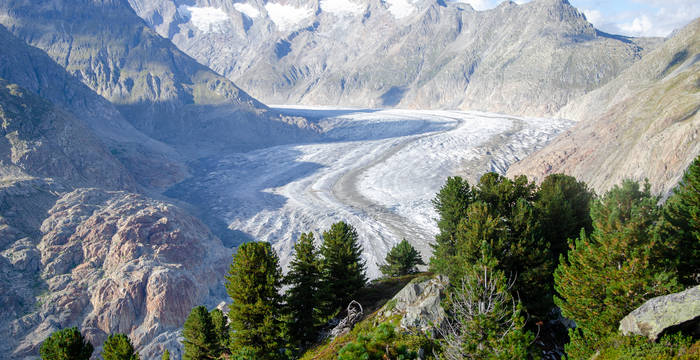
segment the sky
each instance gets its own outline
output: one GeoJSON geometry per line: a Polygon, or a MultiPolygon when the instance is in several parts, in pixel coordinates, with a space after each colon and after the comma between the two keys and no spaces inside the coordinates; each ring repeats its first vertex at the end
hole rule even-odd
{"type": "MultiPolygon", "coordinates": [[[[630,36],[657,36],[664,37],[670,35],[673,30],[683,27],[695,18],[700,17],[700,0],[568,0],[571,4],[583,12],[589,21],[598,29],[609,33],[630,36]]],[[[457,0],[461,2],[470,4],[477,10],[486,10],[496,6],[503,0],[457,0]]],[[[518,3],[525,3],[529,0],[514,0],[518,3]]]]}

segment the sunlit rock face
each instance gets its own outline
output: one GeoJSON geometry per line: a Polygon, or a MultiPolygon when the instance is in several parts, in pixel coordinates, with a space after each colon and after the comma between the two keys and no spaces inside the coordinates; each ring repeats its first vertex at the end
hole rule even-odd
{"type": "Polygon", "coordinates": [[[184,5],[174,0],[129,0],[132,7],[157,33],[169,38],[181,49],[199,61],[232,80],[250,94],[268,104],[295,104],[434,109],[439,108],[482,110],[524,115],[552,115],[571,100],[606,83],[659,43],[658,39],[633,39],[605,34],[595,29],[578,10],[564,0],[537,0],[521,5],[508,1],[488,11],[476,11],[466,4],[436,0],[402,0],[242,1],[198,0],[184,5]]]}
{"type": "Polygon", "coordinates": [[[687,167],[700,152],[700,40],[700,19],[696,19],[665,42],[663,46],[649,54],[608,84],[571,103],[561,110],[560,116],[577,120],[577,124],[542,150],[511,167],[508,171],[509,175],[524,174],[540,182],[546,175],[553,173],[566,173],[586,182],[601,194],[628,177],[640,181],[649,180],[652,192],[665,196],[677,185],[687,167]]]}
{"type": "Polygon", "coordinates": [[[222,275],[230,262],[231,250],[224,248],[219,239],[213,236],[204,225],[175,206],[134,194],[93,189],[79,189],[64,195],[57,200],[40,227],[40,239],[24,261],[38,273],[34,286],[40,294],[36,301],[23,309],[27,314],[16,319],[4,319],[3,330],[11,341],[5,342],[4,350],[15,358],[35,356],[42,341],[53,331],[70,326],[78,326],[89,341],[99,348],[109,333],[126,333],[145,358],[154,357],[165,348],[177,349],[176,334],[192,307],[201,304],[214,305],[225,297],[222,275]]]}

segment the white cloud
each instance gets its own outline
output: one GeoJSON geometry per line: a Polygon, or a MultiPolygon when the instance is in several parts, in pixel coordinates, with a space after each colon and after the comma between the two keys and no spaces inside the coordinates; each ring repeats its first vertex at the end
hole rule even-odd
{"type": "Polygon", "coordinates": [[[625,34],[635,36],[654,36],[657,30],[649,17],[642,15],[642,16],[634,18],[631,22],[627,23],[620,24],[619,27],[625,34]]]}
{"type": "Polygon", "coordinates": [[[589,22],[595,25],[602,24],[604,18],[603,14],[599,11],[598,10],[582,9],[581,11],[583,12],[589,22]]]}
{"type": "Polygon", "coordinates": [[[304,20],[311,17],[314,11],[310,8],[298,8],[291,5],[286,5],[275,3],[269,3],[264,6],[270,18],[276,25],[280,31],[292,30],[300,27],[304,20]]]}
{"type": "Polygon", "coordinates": [[[259,16],[260,12],[259,10],[250,4],[246,3],[236,3],[235,5],[234,3],[234,8],[238,11],[246,15],[251,18],[255,18],[259,16]]]}
{"type": "Polygon", "coordinates": [[[480,11],[481,11],[493,8],[495,5],[494,1],[488,0],[461,0],[457,2],[468,4],[472,6],[475,10],[480,11]]]}

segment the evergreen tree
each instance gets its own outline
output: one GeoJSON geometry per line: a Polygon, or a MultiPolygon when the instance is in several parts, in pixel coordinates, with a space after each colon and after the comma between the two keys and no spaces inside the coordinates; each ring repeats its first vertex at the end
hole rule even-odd
{"type": "Polygon", "coordinates": [[[295,254],[290,264],[289,271],[284,281],[286,285],[290,286],[286,293],[286,300],[289,324],[288,331],[292,343],[299,348],[304,348],[313,342],[317,336],[317,327],[320,316],[320,300],[318,296],[321,285],[321,275],[319,253],[314,244],[314,237],[312,233],[302,234],[294,246],[295,254]]]}
{"type": "Polygon", "coordinates": [[[548,243],[543,237],[534,202],[536,198],[535,186],[522,176],[512,180],[494,173],[486,173],[471,191],[466,208],[462,213],[457,227],[452,236],[451,251],[437,251],[444,246],[439,244],[431,260],[431,267],[435,270],[446,275],[458,285],[466,269],[480,258],[483,250],[482,244],[487,244],[498,264],[498,269],[516,278],[514,289],[522,300],[529,313],[544,316],[553,305],[552,301],[553,285],[552,273],[554,265],[548,243]],[[432,266],[440,263],[439,267],[432,266]]]}
{"type": "Polygon", "coordinates": [[[124,334],[110,334],[103,345],[103,349],[101,355],[104,360],[139,360],[139,355],[135,350],[129,338],[124,334]]]}
{"type": "Polygon", "coordinates": [[[216,339],[214,356],[218,358],[224,353],[228,351],[229,343],[229,332],[228,319],[222,311],[218,309],[215,309],[210,312],[210,315],[213,327],[213,331],[216,339]]]}
{"type": "Polygon", "coordinates": [[[204,306],[198,306],[192,309],[185,322],[183,328],[184,345],[183,360],[204,360],[216,358],[217,342],[210,314],[204,306]]]}
{"type": "Polygon", "coordinates": [[[654,239],[653,229],[660,216],[660,209],[657,205],[658,198],[650,195],[648,183],[642,191],[637,182],[624,181],[621,186],[617,186],[608,192],[603,199],[592,204],[591,215],[593,222],[593,232],[589,237],[582,231],[580,238],[575,241],[565,260],[563,256],[554,276],[556,289],[559,295],[554,300],[561,309],[563,315],[575,321],[579,329],[570,331],[571,342],[567,347],[567,353],[574,359],[587,359],[596,351],[605,337],[616,331],[620,319],[650,298],[679,290],[673,274],[667,272],[653,260],[659,258],[659,245],[654,239]]]}
{"type": "Polygon", "coordinates": [[[416,265],[425,265],[419,252],[404,239],[392,248],[387,255],[385,259],[386,264],[380,266],[380,271],[387,277],[392,277],[401,276],[417,272],[416,265]]]}
{"type": "Polygon", "coordinates": [[[433,248],[433,256],[430,260],[430,267],[433,272],[444,273],[450,264],[449,261],[455,254],[456,241],[455,237],[459,223],[466,215],[467,208],[474,200],[474,195],[468,182],[460,177],[455,177],[449,177],[444,185],[432,201],[434,207],[439,216],[438,221],[438,225],[439,233],[436,237],[436,242],[431,245],[433,248]]]}
{"type": "Polygon", "coordinates": [[[446,305],[449,316],[446,326],[440,329],[443,340],[443,351],[441,358],[449,360],[474,359],[527,359],[540,358],[533,347],[534,335],[524,329],[525,321],[521,314],[521,306],[513,297],[511,293],[512,282],[508,282],[503,272],[496,268],[497,261],[489,255],[488,244],[484,243],[482,255],[477,261],[466,269],[466,276],[462,277],[461,285],[449,289],[446,305]]]}
{"type": "Polygon", "coordinates": [[[40,348],[40,355],[43,360],[89,360],[94,349],[92,345],[83,337],[76,327],[55,331],[43,342],[40,348]]]}
{"type": "Polygon", "coordinates": [[[537,198],[535,205],[543,237],[550,243],[553,259],[557,263],[560,254],[566,254],[568,247],[568,239],[575,239],[583,228],[588,234],[592,229],[592,221],[590,217],[590,203],[593,198],[593,194],[584,182],[579,182],[573,177],[562,174],[554,174],[546,177],[541,184],[537,192],[537,198]]]}
{"type": "Polygon", "coordinates": [[[660,241],[664,241],[667,246],[667,250],[663,255],[669,266],[677,270],[681,282],[686,286],[700,285],[700,156],[698,156],[686,171],[682,180],[664,207],[664,221],[660,227],[660,241]]]}
{"type": "Polygon", "coordinates": [[[323,233],[323,243],[321,248],[322,260],[322,273],[324,298],[326,303],[325,310],[326,316],[333,316],[341,309],[348,305],[357,291],[361,289],[367,282],[365,265],[361,258],[362,250],[357,233],[352,226],[341,221],[332,225],[330,229],[323,233]]]}
{"type": "Polygon", "coordinates": [[[244,348],[247,353],[253,353],[255,358],[262,360],[278,358],[283,345],[281,341],[281,322],[279,318],[279,309],[281,305],[280,292],[282,275],[277,256],[269,243],[259,242],[252,242],[241,245],[234,256],[227,279],[226,287],[229,295],[233,301],[229,308],[230,331],[230,345],[232,354],[239,354],[244,348]]]}
{"type": "Polygon", "coordinates": [[[165,350],[162,356],[161,360],[170,360],[170,353],[168,349],[165,349],[165,350]]]}

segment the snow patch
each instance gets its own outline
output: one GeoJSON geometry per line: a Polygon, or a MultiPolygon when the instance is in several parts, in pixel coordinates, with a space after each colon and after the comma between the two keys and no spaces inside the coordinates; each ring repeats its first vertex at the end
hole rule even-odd
{"type": "Polygon", "coordinates": [[[268,3],[264,6],[270,18],[276,25],[280,31],[292,30],[298,28],[303,21],[313,15],[313,9],[309,8],[298,8],[291,5],[286,5],[275,3],[268,3]]]}
{"type": "Polygon", "coordinates": [[[225,31],[225,24],[229,19],[228,15],[223,10],[212,7],[197,7],[184,5],[178,6],[178,13],[183,17],[189,20],[196,28],[205,33],[215,32],[220,33],[225,31]]]}
{"type": "Polygon", "coordinates": [[[385,0],[387,4],[390,4],[388,9],[393,16],[397,19],[401,19],[410,15],[416,10],[416,7],[407,0],[385,0]]]}
{"type": "Polygon", "coordinates": [[[350,0],[320,0],[321,11],[336,14],[347,14],[358,15],[363,13],[365,7],[350,0]]]}
{"type": "Polygon", "coordinates": [[[234,3],[234,8],[238,11],[246,15],[251,18],[255,18],[259,16],[260,14],[259,10],[250,4],[246,3],[236,3],[235,5],[234,3]]]}

